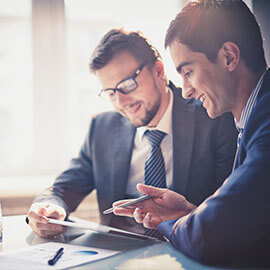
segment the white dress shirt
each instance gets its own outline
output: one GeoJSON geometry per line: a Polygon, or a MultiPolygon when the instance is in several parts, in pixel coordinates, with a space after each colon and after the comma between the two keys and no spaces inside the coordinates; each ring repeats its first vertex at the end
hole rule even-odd
{"type": "Polygon", "coordinates": [[[146,159],[151,147],[149,142],[144,135],[146,130],[152,130],[157,129],[168,134],[164,138],[161,143],[161,148],[165,164],[166,174],[166,179],[167,187],[170,187],[172,184],[172,114],[173,98],[173,94],[169,88],[170,98],[169,104],[166,111],[158,124],[155,128],[141,127],[137,128],[137,131],[134,140],[134,146],[131,161],[126,192],[126,194],[130,196],[137,197],[141,195],[136,188],[137,183],[144,183],[144,168],[146,159]]]}

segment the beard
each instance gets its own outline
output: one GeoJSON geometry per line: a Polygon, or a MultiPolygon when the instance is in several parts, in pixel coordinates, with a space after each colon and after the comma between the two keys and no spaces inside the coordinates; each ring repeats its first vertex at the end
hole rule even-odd
{"type": "Polygon", "coordinates": [[[147,126],[153,119],[156,115],[160,107],[161,101],[161,94],[157,84],[155,80],[153,78],[153,86],[155,90],[156,95],[152,98],[154,98],[154,102],[153,100],[150,102],[146,103],[142,101],[141,104],[143,106],[144,112],[143,116],[139,117],[140,116],[132,118],[126,115],[125,115],[127,119],[131,122],[131,124],[137,128],[138,127],[147,126]]]}
{"type": "Polygon", "coordinates": [[[156,114],[160,106],[160,102],[155,102],[155,103],[150,106],[152,107],[148,106],[145,110],[144,116],[142,117],[136,117],[132,119],[130,117],[126,116],[126,117],[131,123],[131,124],[137,128],[138,127],[146,126],[152,121],[156,114]]]}

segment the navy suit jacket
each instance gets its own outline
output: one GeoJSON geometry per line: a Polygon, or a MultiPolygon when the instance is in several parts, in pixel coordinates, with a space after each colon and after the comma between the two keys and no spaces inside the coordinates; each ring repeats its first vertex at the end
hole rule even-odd
{"type": "Polygon", "coordinates": [[[225,264],[234,266],[249,267],[270,267],[270,151],[270,71],[268,70],[266,74],[258,96],[257,102],[249,118],[241,140],[237,157],[235,169],[217,192],[206,200],[192,213],[178,220],[164,222],[159,225],[160,230],[171,242],[175,247],[189,256],[203,263],[210,264],[225,264]]]}
{"type": "MultiPolygon", "coordinates": [[[[103,216],[102,211],[110,207],[114,201],[126,198],[125,194],[136,129],[128,120],[116,112],[106,112],[98,115],[92,119],[90,129],[78,157],[72,160],[69,168],[58,177],[53,185],[41,195],[37,197],[35,201],[52,201],[64,207],[68,213],[74,211],[84,197],[94,189],[97,190],[99,208],[101,215],[101,222],[106,225],[121,227],[121,217],[117,217],[112,214],[103,216]]],[[[171,83],[170,87],[173,91],[174,97],[172,117],[173,165],[173,184],[172,189],[182,194],[189,200],[197,205],[214,192],[223,182],[226,177],[230,174],[236,149],[236,138],[237,134],[232,115],[228,114],[214,120],[209,118],[203,107],[192,101],[187,101],[182,98],[181,89],[175,88],[171,83]]]]}

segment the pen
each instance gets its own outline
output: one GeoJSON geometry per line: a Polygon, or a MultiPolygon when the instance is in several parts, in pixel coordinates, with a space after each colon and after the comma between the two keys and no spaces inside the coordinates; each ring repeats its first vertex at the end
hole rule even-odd
{"type": "Polygon", "coordinates": [[[52,259],[48,260],[48,264],[51,265],[53,265],[57,262],[64,252],[63,253],[64,249],[63,247],[62,247],[58,249],[56,253],[52,259]]]}
{"type": "Polygon", "coordinates": [[[113,207],[103,211],[103,214],[107,214],[112,213],[114,209],[120,208],[124,208],[128,206],[132,205],[136,203],[141,202],[148,199],[153,198],[149,195],[144,195],[140,197],[129,202],[125,203],[122,204],[115,207],[113,207]]]}

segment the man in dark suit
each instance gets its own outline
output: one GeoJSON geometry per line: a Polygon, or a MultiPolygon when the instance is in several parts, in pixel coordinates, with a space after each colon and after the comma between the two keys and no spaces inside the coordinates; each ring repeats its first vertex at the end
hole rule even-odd
{"type": "Polygon", "coordinates": [[[111,207],[113,201],[126,198],[132,198],[140,195],[136,189],[136,183],[144,183],[144,165],[150,146],[144,134],[147,129],[156,129],[166,133],[161,146],[166,172],[166,186],[188,198],[193,204],[197,205],[218,188],[231,171],[236,147],[236,131],[231,113],[214,120],[210,119],[204,109],[195,101],[185,101],[181,96],[181,89],[176,88],[172,83],[168,83],[164,72],[164,68],[158,52],[140,32],[127,32],[115,29],[108,32],[100,42],[93,54],[90,64],[90,70],[96,74],[102,85],[103,89],[100,93],[101,97],[110,100],[118,112],[101,113],[92,119],[90,130],[80,151],[79,156],[71,161],[70,167],[57,178],[54,184],[41,195],[37,197],[28,214],[29,224],[37,235],[48,237],[62,232],[64,228],[59,225],[47,224],[47,217],[65,219],[93,189],[97,190],[99,209],[101,213],[101,223],[130,230],[135,232],[144,233],[144,228],[129,218],[120,218],[113,215],[102,215],[104,209],[111,207]]]}
{"type": "MultiPolygon", "coordinates": [[[[160,232],[178,249],[194,259],[207,264],[219,264],[256,269],[263,267],[270,268],[270,217],[269,213],[270,203],[270,71],[267,69],[260,30],[255,18],[243,1],[237,0],[207,0],[196,3],[190,3],[181,11],[171,23],[166,36],[165,44],[169,47],[176,69],[184,79],[183,95],[186,99],[194,97],[201,100],[211,119],[219,116],[226,112],[231,111],[234,115],[239,132],[238,142],[239,146],[233,172],[216,192],[197,207],[191,202],[175,192],[143,185],[138,186],[139,191],[153,196],[154,198],[134,206],[134,209],[121,209],[115,210],[115,214],[133,216],[139,223],[143,223],[148,228],[159,228],[160,232]]],[[[118,205],[123,202],[113,204],[118,205]]]]}

